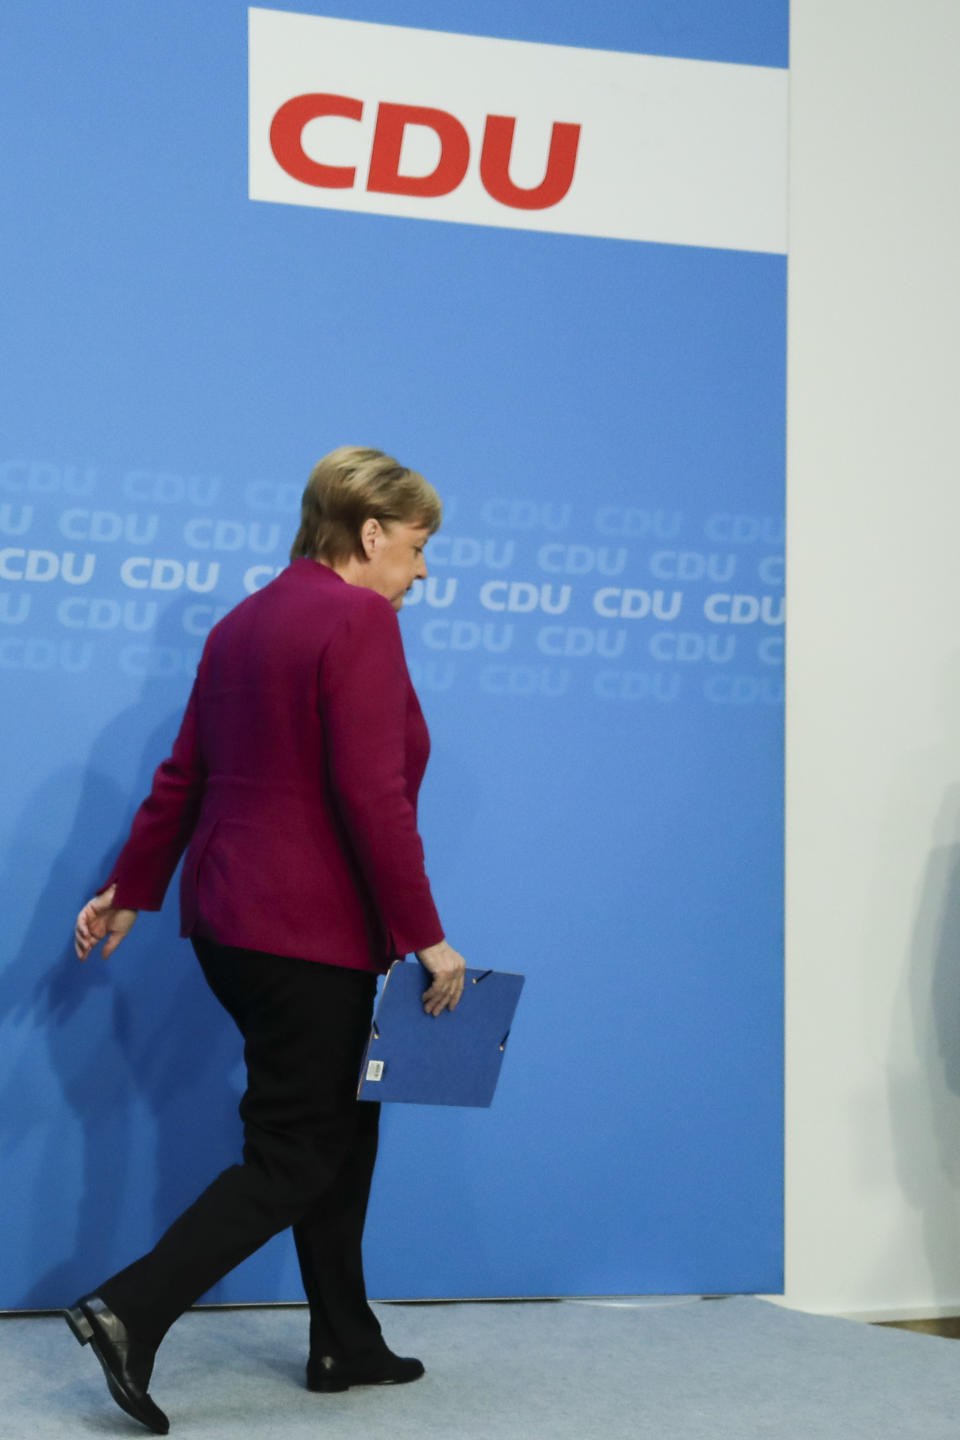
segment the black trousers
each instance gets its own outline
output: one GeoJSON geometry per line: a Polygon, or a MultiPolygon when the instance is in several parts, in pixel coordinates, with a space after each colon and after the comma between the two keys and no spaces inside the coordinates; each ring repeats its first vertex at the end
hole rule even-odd
{"type": "Polygon", "coordinates": [[[209,985],[244,1035],[247,1088],[239,1108],[244,1127],[243,1161],[225,1170],[169,1228],[152,1251],[101,1285],[98,1293],[137,1339],[157,1346],[170,1325],[213,1284],[278,1232],[292,1225],[310,1316],[311,1353],[348,1358],[375,1351],[383,1344],[378,1323],[367,1302],[362,1268],[361,1243],[377,1143],[379,1105],[355,1100],[359,1070],[370,1023],[376,983],[373,974],[226,946],[196,939],[193,944],[209,985]]]}

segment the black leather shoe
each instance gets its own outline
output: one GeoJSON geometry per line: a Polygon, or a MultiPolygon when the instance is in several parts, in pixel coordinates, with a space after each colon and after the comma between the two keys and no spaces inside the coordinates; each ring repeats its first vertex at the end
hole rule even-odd
{"type": "Polygon", "coordinates": [[[74,1306],[64,1312],[67,1322],[81,1345],[91,1343],[104,1372],[111,1395],[120,1408],[155,1434],[164,1435],[169,1432],[169,1420],[147,1393],[156,1350],[134,1339],[123,1324],[97,1295],[89,1295],[78,1300],[74,1306]]]}
{"type": "Polygon", "coordinates": [[[307,1366],[307,1389],[317,1392],[340,1392],[357,1385],[380,1385],[409,1383],[420,1378],[426,1372],[420,1359],[397,1356],[385,1347],[368,1355],[344,1361],[330,1355],[310,1356],[307,1366]]]}

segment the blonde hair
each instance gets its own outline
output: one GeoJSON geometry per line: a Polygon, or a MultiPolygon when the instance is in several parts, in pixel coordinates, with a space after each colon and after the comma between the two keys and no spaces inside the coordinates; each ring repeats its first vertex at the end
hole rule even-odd
{"type": "Polygon", "coordinates": [[[442,504],[434,488],[417,472],[410,470],[379,450],[356,446],[342,446],[327,454],[311,471],[301,502],[301,523],[290,552],[291,560],[306,557],[336,564],[353,556],[365,557],[360,531],[367,518],[376,518],[385,528],[394,523],[423,525],[432,535],[442,522],[442,504]]]}

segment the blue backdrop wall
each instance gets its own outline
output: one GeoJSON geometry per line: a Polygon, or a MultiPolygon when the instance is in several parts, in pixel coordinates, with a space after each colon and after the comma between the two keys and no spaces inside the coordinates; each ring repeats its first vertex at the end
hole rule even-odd
{"type": "MultiPolygon", "coordinates": [[[[3,953],[0,1307],[60,1306],[141,1251],[238,1147],[239,1046],[176,936],[175,905],[147,918],[110,964],[70,960],[74,912],[102,879],[177,724],[203,638],[218,615],[283,565],[311,464],[338,443],[376,444],[425,472],[446,500],[446,525],[427,550],[432,574],[405,606],[402,629],[435,744],[421,809],[429,871],[449,936],[471,963],[526,971],[528,981],[495,1106],[488,1113],[398,1108],[386,1115],[368,1241],[370,1291],[379,1297],[777,1290],[781,1272],[781,841],[785,259],[774,244],[724,243],[680,228],[675,244],[644,222],[555,225],[537,211],[488,220],[330,208],[327,195],[274,204],[248,196],[248,10],[237,1],[6,0],[0,105],[10,146],[3,225],[5,335],[0,462],[0,663],[4,700],[2,851],[3,953]]],[[[693,63],[692,84],[733,73],[780,83],[786,63],[786,0],[655,0],[590,7],[570,0],[344,0],[298,4],[304,14],[533,43],[531,70],[599,51],[693,63]]],[[[281,1236],[216,1289],[214,1300],[299,1299],[293,1248],[281,1236]]],[[[396,91],[363,99],[438,106],[398,65],[396,91]]],[[[626,132],[611,165],[650,141],[626,132]]],[[[491,89],[487,114],[512,102],[491,89]]]]}

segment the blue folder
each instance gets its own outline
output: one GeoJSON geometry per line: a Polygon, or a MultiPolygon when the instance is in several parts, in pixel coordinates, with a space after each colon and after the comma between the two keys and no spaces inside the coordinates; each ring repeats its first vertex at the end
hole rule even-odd
{"type": "Polygon", "coordinates": [[[456,1009],[431,1016],[425,1012],[421,997],[431,982],[428,972],[418,963],[396,961],[391,967],[380,994],[361,1071],[358,1095],[359,1100],[484,1107],[491,1105],[524,976],[512,973],[466,969],[463,995],[456,1009]]]}

